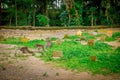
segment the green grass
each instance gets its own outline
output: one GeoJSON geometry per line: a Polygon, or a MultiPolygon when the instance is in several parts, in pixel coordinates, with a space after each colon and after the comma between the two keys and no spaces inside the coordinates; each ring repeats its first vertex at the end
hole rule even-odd
{"type": "Polygon", "coordinates": [[[96,39],[96,37],[92,35],[87,32],[83,32],[81,36],[82,37],[84,37],[87,42],[89,39],[96,39]]]}
{"type": "Polygon", "coordinates": [[[113,37],[106,37],[106,41],[111,42],[109,41],[114,41],[117,40],[113,37]]]}
{"type": "Polygon", "coordinates": [[[98,37],[107,36],[105,34],[97,34],[96,37],[98,37]]]}
{"type": "Polygon", "coordinates": [[[87,32],[83,32],[81,36],[75,35],[70,35],[72,36],[68,35],[65,39],[76,40],[74,39],[79,39],[83,37],[84,37],[87,42],[89,39],[96,39],[96,37],[92,35],[87,32]]]}
{"type": "Polygon", "coordinates": [[[45,41],[43,40],[31,40],[27,42],[21,42],[21,37],[16,37],[18,38],[12,37],[8,37],[10,38],[6,38],[3,42],[2,40],[0,43],[10,44],[14,44],[20,46],[27,46],[31,48],[32,48],[36,47],[33,45],[38,44],[45,44],[45,41]]]}
{"type": "Polygon", "coordinates": [[[43,53],[47,55],[43,57],[42,58],[46,61],[51,61],[58,65],[63,67],[67,69],[69,69],[81,71],[89,71],[87,72],[91,71],[92,73],[99,74],[97,73],[101,74],[118,73],[120,73],[120,68],[119,70],[120,64],[120,54],[114,54],[116,53],[120,53],[120,52],[117,51],[117,52],[113,50],[110,46],[102,42],[98,41],[96,42],[94,46],[81,45],[80,43],[73,41],[65,41],[60,45],[59,46],[54,44],[54,46],[50,49],[48,50],[50,51],[43,53]],[[63,51],[63,56],[59,59],[57,60],[52,58],[51,55],[52,55],[54,50],[59,50],[63,51]],[[90,60],[90,56],[92,56],[93,55],[97,57],[97,61],[94,62],[90,60]]]}
{"type": "Polygon", "coordinates": [[[115,51],[116,53],[120,54],[120,46],[116,48],[115,51]]]}
{"type": "Polygon", "coordinates": [[[53,37],[52,36],[51,40],[54,41],[58,39],[59,38],[53,37]]]}
{"type": "Polygon", "coordinates": [[[80,38],[80,36],[76,35],[72,35],[74,36],[68,36],[67,40],[68,39],[73,39],[71,40],[76,39],[80,38]]]}
{"type": "Polygon", "coordinates": [[[120,32],[114,32],[111,37],[107,37],[106,40],[106,41],[111,42],[109,41],[114,41],[118,38],[120,38],[120,32]]]}
{"type": "Polygon", "coordinates": [[[117,32],[113,33],[112,37],[115,38],[120,38],[120,32],[117,32]]]}
{"type": "MultiPolygon", "coordinates": [[[[53,44],[53,46],[46,51],[48,52],[42,52],[43,56],[37,56],[37,57],[42,59],[46,61],[50,61],[54,63],[56,65],[60,66],[64,68],[73,70],[82,71],[91,72],[95,74],[105,74],[116,73],[120,73],[120,49],[119,47],[115,50],[112,49],[111,46],[110,46],[105,43],[100,41],[96,41],[94,45],[93,46],[89,46],[80,44],[81,43],[76,41],[73,39],[78,39],[79,37],[75,35],[76,36],[69,36],[67,37],[71,40],[64,40],[61,44],[57,45],[54,41],[53,44]],[[54,50],[56,50],[63,51],[63,55],[60,59],[56,59],[52,58],[52,55],[54,50]],[[96,56],[97,58],[97,60],[96,61],[92,61],[90,60],[90,56],[96,56]]],[[[41,44],[45,44],[45,41],[43,40],[32,40],[25,43],[21,42],[20,39],[14,38],[9,38],[4,41],[0,42],[3,43],[10,44],[14,44],[22,46],[28,46],[32,48],[34,48],[34,44],[40,43],[41,44]]],[[[85,37],[88,39],[94,39],[95,37],[91,35],[86,32],[81,35],[85,37]],[[88,37],[88,36],[92,36],[93,37],[88,37]]],[[[56,38],[53,38],[53,42],[54,40],[56,38]]]]}
{"type": "Polygon", "coordinates": [[[44,54],[48,54],[43,57],[42,58],[46,61],[51,61],[55,63],[56,64],[60,63],[59,64],[59,66],[61,66],[67,69],[69,69],[81,71],[87,71],[87,72],[91,71],[92,73],[99,74],[97,73],[101,74],[118,73],[120,72],[120,54],[114,54],[117,52],[115,51],[108,45],[102,42],[98,41],[97,41],[94,46],[81,45],[80,43],[73,41],[64,41],[61,45],[57,45],[53,44],[55,45],[50,49],[49,50],[48,52],[42,53],[44,54]],[[54,50],[59,50],[63,51],[63,55],[60,59],[56,60],[51,57],[51,54],[52,56],[54,50]],[[93,55],[97,57],[97,61],[94,62],[90,60],[90,56],[92,56],[93,55]]]}

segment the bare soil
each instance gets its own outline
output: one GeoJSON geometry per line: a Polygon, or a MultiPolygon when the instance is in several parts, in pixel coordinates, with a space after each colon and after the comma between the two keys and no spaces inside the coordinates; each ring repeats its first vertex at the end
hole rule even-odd
{"type": "MultiPolygon", "coordinates": [[[[99,74],[94,75],[90,73],[86,72],[82,72],[76,73],[76,71],[66,70],[59,67],[53,66],[55,65],[51,63],[47,63],[42,60],[35,57],[31,55],[26,56],[28,57],[21,56],[23,57],[16,57],[14,56],[15,48],[16,45],[2,44],[0,44],[0,80],[120,80],[120,75],[116,74],[103,75],[99,74]]],[[[35,39],[44,39],[48,37],[54,37],[63,38],[64,34],[75,35],[77,30],[55,30],[51,31],[49,30],[45,31],[41,30],[32,30],[34,31],[26,30],[8,30],[2,29],[1,31],[0,29],[0,34],[2,34],[6,36],[7,37],[11,36],[18,37],[25,36],[32,40],[35,39]]],[[[120,46],[118,43],[120,42],[116,43],[111,44],[111,45],[120,46]]],[[[116,29],[113,31],[119,31],[120,29],[116,29]]]]}

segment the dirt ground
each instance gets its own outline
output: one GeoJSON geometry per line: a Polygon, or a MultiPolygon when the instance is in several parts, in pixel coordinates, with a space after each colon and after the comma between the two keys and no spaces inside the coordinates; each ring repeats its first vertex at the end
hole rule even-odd
{"type": "MultiPolygon", "coordinates": [[[[42,60],[30,55],[29,56],[24,58],[20,57],[16,58],[14,55],[15,50],[14,49],[16,45],[0,44],[0,80],[120,80],[120,75],[116,74],[102,75],[98,74],[94,75],[90,73],[86,72],[81,72],[77,73],[72,71],[63,69],[59,67],[54,66],[52,63],[47,63],[42,60]]],[[[64,34],[68,34],[73,35],[77,33],[75,32],[79,30],[55,30],[51,31],[47,30],[48,31],[37,30],[29,31],[31,30],[24,31],[26,30],[8,30],[2,29],[1,31],[0,29],[0,34],[2,34],[6,36],[6,37],[13,36],[19,37],[20,36],[25,36],[32,40],[35,39],[44,39],[48,37],[54,37],[63,38],[64,34]]],[[[115,31],[120,31],[120,29],[111,29],[115,31]]],[[[116,46],[120,46],[117,42],[116,45],[116,46]]]]}

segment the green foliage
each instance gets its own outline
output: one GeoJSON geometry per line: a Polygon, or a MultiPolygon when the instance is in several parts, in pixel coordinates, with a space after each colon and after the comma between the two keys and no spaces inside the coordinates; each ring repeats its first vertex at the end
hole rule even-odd
{"type": "Polygon", "coordinates": [[[55,19],[50,19],[50,24],[49,22],[50,26],[63,26],[61,24],[61,20],[55,19]]]}
{"type": "MultiPolygon", "coordinates": [[[[17,24],[21,26],[26,25],[32,25],[32,24],[34,20],[32,18],[30,23],[29,21],[31,20],[28,18],[28,15],[35,15],[33,14],[34,12],[36,16],[38,14],[47,15],[50,19],[50,25],[53,26],[73,26],[83,25],[87,26],[94,25],[119,25],[120,23],[120,17],[119,0],[114,1],[102,0],[97,1],[97,2],[93,0],[87,1],[89,0],[75,0],[68,5],[66,6],[63,0],[57,2],[54,0],[44,0],[46,1],[38,0],[18,0],[12,1],[14,0],[3,0],[2,2],[2,6],[4,3],[5,10],[4,13],[2,11],[2,24],[8,25],[14,25],[16,21],[19,23],[17,24]],[[70,14],[71,15],[70,24],[69,22],[68,15],[70,14]],[[58,6],[57,4],[62,4],[58,6]],[[68,7],[68,6],[72,6],[73,7],[68,7]],[[6,4],[8,7],[5,6],[6,4]],[[15,4],[15,1],[17,2],[15,4]],[[17,15],[14,14],[18,13],[17,14],[17,15]],[[59,17],[57,16],[60,15],[59,17]],[[25,17],[24,15],[25,13],[25,17]],[[17,20],[16,19],[17,17],[17,20]]],[[[39,26],[44,26],[48,24],[49,23],[48,19],[44,18],[48,21],[45,24],[44,19],[41,20],[39,19],[40,17],[40,15],[38,19],[37,18],[36,21],[36,25],[39,26]]]]}
{"type": "Polygon", "coordinates": [[[97,34],[96,37],[98,37],[107,36],[105,34],[97,34]]]}
{"type": "Polygon", "coordinates": [[[39,23],[38,26],[41,25],[39,26],[44,26],[49,25],[49,18],[46,16],[39,14],[36,16],[39,23]]]}
{"type": "Polygon", "coordinates": [[[120,37],[120,32],[116,32],[112,34],[112,37],[115,38],[115,39],[120,37]]]}
{"type": "Polygon", "coordinates": [[[92,35],[85,31],[83,32],[81,37],[84,37],[87,42],[89,39],[95,39],[95,36],[92,35]]]}
{"type": "Polygon", "coordinates": [[[117,47],[115,50],[116,53],[120,54],[120,47],[117,47]]]}
{"type": "Polygon", "coordinates": [[[31,40],[27,42],[25,42],[25,43],[20,40],[23,38],[19,37],[8,37],[10,38],[6,38],[4,42],[3,40],[1,43],[12,44],[18,45],[21,46],[28,46],[32,48],[36,47],[33,45],[40,43],[41,44],[45,44],[45,41],[43,40],[31,40]]]}
{"type": "Polygon", "coordinates": [[[63,11],[60,15],[61,16],[59,16],[61,21],[61,25],[65,26],[69,25],[68,22],[68,15],[67,11],[63,11]]]}
{"type": "Polygon", "coordinates": [[[120,32],[114,32],[112,35],[112,37],[106,37],[106,41],[114,41],[118,38],[120,37],[120,32]]]}
{"type": "Polygon", "coordinates": [[[109,42],[111,41],[115,41],[115,38],[111,37],[106,37],[106,41],[110,41],[109,42]]]}
{"type": "Polygon", "coordinates": [[[52,61],[57,64],[58,64],[59,61],[59,65],[68,69],[72,69],[75,70],[73,69],[80,71],[92,71],[93,73],[97,73],[106,74],[114,72],[114,73],[119,72],[120,72],[120,68],[119,70],[118,68],[120,64],[119,65],[120,60],[119,59],[120,55],[117,55],[112,52],[114,52],[110,46],[102,42],[98,41],[96,42],[94,46],[90,46],[82,45],[80,43],[73,41],[64,41],[62,44],[58,45],[54,44],[52,48],[50,49],[48,50],[50,51],[43,53],[46,54],[45,58],[44,58],[46,61],[46,57],[49,56],[47,60],[48,61],[52,61]],[[50,59],[50,57],[53,52],[53,50],[62,50],[63,52],[63,57],[62,57],[58,60],[50,59]],[[97,61],[95,62],[91,62],[90,57],[92,55],[98,56],[97,57],[97,61]],[[107,54],[110,53],[112,54],[107,54]],[[111,66],[114,65],[116,66],[111,66]]]}
{"type": "Polygon", "coordinates": [[[108,51],[113,49],[107,44],[100,41],[96,41],[94,46],[92,48],[96,49],[97,50],[104,51],[108,51]]]}
{"type": "Polygon", "coordinates": [[[19,43],[20,42],[22,38],[20,37],[16,37],[12,36],[12,37],[5,38],[5,42],[4,40],[3,44],[4,42],[9,44],[10,43],[14,44],[15,43],[19,43]]]}
{"type": "Polygon", "coordinates": [[[59,38],[53,37],[52,36],[51,40],[54,41],[58,39],[59,38]]]}
{"type": "Polygon", "coordinates": [[[70,35],[65,38],[69,39],[73,39],[72,40],[80,38],[78,35],[74,35],[70,36],[70,35]]]}
{"type": "Polygon", "coordinates": [[[48,15],[50,20],[49,24],[51,25],[49,26],[61,26],[61,21],[59,16],[61,11],[62,10],[56,9],[51,9],[53,10],[48,10],[48,15]]]}

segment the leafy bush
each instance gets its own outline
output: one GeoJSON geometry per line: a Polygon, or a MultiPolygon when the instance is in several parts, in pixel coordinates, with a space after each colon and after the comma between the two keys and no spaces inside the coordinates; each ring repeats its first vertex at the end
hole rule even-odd
{"type": "Polygon", "coordinates": [[[46,16],[39,14],[36,16],[40,26],[45,26],[49,24],[49,18],[46,16]]]}

